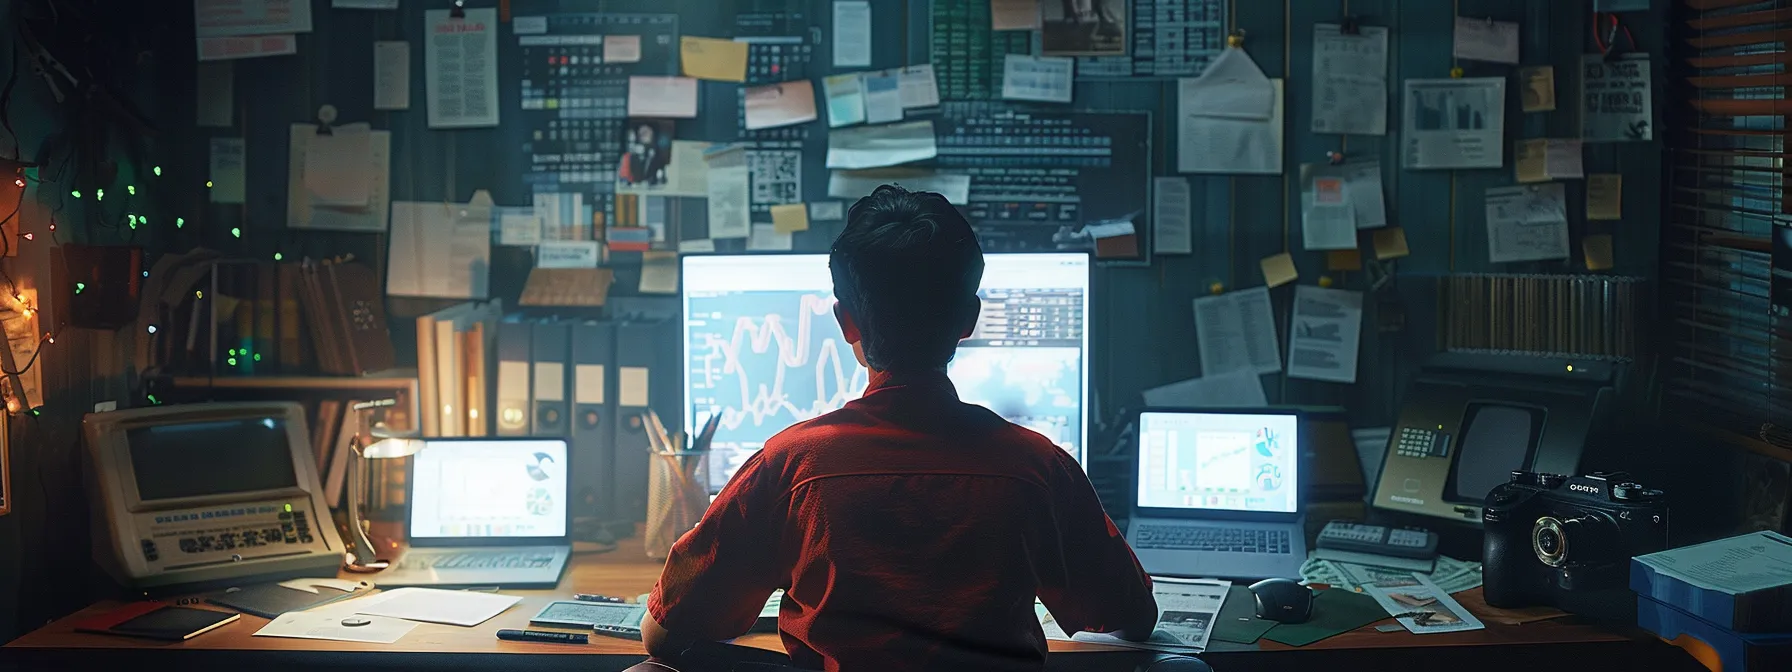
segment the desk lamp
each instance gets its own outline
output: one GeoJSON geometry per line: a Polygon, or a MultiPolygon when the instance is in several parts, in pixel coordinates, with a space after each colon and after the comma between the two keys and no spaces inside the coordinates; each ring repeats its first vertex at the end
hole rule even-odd
{"type": "Polygon", "coordinates": [[[390,408],[398,403],[393,398],[354,404],[352,408],[358,419],[358,429],[349,446],[354,462],[349,468],[348,496],[349,550],[345,555],[344,566],[348,571],[363,573],[380,571],[388,566],[390,562],[377,559],[377,550],[367,535],[361,512],[365,495],[369,467],[366,460],[410,457],[421,451],[426,442],[418,438],[394,436],[388,433],[383,422],[376,423],[371,419],[376,410],[390,408]]]}

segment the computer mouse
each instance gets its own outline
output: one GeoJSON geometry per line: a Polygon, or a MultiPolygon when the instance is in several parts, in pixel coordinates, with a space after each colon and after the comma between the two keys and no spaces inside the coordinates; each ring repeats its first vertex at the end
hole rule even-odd
{"type": "Polygon", "coordinates": [[[1256,616],[1262,619],[1275,621],[1281,623],[1303,623],[1310,617],[1314,596],[1313,591],[1295,581],[1283,578],[1273,578],[1257,582],[1248,587],[1255,597],[1256,616]]]}

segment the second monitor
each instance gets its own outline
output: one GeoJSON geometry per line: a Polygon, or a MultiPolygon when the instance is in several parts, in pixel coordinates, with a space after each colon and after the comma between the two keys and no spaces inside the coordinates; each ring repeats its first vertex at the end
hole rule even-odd
{"type": "MultiPolygon", "coordinates": [[[[721,415],[709,462],[710,490],[719,491],[735,471],[772,436],[793,424],[827,413],[860,396],[868,383],[868,372],[858,364],[833,315],[834,298],[827,254],[690,255],[682,259],[685,384],[684,428],[691,433],[713,414],[721,415]]],[[[962,401],[986,406],[1006,419],[1039,432],[1083,462],[1087,438],[1090,257],[1077,253],[987,254],[981,288],[982,312],[972,337],[962,341],[948,371],[962,401]]]]}

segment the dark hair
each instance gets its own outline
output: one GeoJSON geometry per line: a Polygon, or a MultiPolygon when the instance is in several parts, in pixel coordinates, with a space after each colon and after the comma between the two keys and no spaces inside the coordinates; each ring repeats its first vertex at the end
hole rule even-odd
{"type": "Polygon", "coordinates": [[[914,192],[886,184],[852,205],[845,229],[832,245],[829,264],[838,301],[859,327],[866,360],[874,370],[923,370],[943,367],[951,360],[967,322],[975,317],[976,296],[984,268],[982,250],[968,222],[942,195],[930,192],[914,192]]]}

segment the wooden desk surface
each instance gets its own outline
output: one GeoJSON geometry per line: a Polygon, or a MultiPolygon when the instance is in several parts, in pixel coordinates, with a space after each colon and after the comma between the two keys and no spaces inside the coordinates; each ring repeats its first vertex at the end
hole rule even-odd
{"type": "MultiPolygon", "coordinates": [[[[377,658],[384,664],[431,659],[430,667],[446,666],[439,654],[454,654],[451,667],[491,665],[497,655],[508,670],[534,658],[564,662],[563,656],[579,656],[581,661],[604,663],[599,667],[620,669],[646,656],[640,642],[593,635],[589,646],[500,641],[494,635],[499,628],[529,628],[529,619],[551,601],[585,593],[632,597],[649,591],[658,577],[660,564],[646,559],[638,537],[605,554],[576,549],[573,561],[557,590],[503,591],[523,598],[520,603],[478,627],[470,628],[424,623],[393,645],[253,636],[268,620],[244,614],[239,621],[186,642],[175,643],[75,632],[72,623],[120,606],[116,601],[99,602],[5,645],[0,660],[12,658],[43,662],[138,656],[154,651],[258,661],[264,658],[311,665],[353,655],[356,659],[377,658]]],[[[1250,646],[1215,641],[1203,658],[1213,662],[1246,654],[1255,662],[1264,662],[1262,652],[1377,650],[1377,656],[1391,649],[1431,649],[1602,644],[1613,645],[1649,644],[1635,632],[1618,631],[1564,619],[1513,626],[1490,624],[1485,630],[1417,636],[1402,632],[1382,633],[1371,625],[1297,649],[1265,640],[1250,646]]],[[[1053,655],[1054,669],[1074,660],[1078,670],[1098,660],[1136,660],[1139,654],[1098,645],[1053,641],[1050,645],[1053,655]]],[[[781,652],[782,644],[777,634],[754,634],[737,639],[734,643],[781,652]]],[[[344,579],[364,579],[367,575],[344,575],[344,579]]]]}

